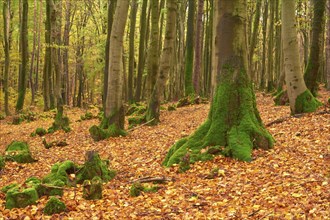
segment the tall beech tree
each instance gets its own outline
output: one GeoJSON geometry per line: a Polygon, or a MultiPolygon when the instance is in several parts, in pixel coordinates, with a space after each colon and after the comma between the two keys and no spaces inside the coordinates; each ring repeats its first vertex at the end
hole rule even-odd
{"type": "Polygon", "coordinates": [[[108,71],[109,75],[108,80],[108,87],[107,89],[108,93],[106,96],[106,103],[104,111],[104,116],[100,126],[93,126],[89,129],[90,133],[94,140],[98,140],[105,139],[111,136],[125,135],[124,126],[124,110],[122,96],[123,92],[122,88],[123,82],[123,74],[122,59],[123,41],[124,31],[128,13],[129,4],[130,0],[123,0],[117,2],[115,12],[111,33],[110,39],[109,58],[109,67],[108,71]]]}
{"type": "Polygon", "coordinates": [[[160,109],[161,97],[165,90],[166,82],[171,69],[172,59],[174,55],[174,45],[176,33],[176,25],[177,5],[176,0],[167,0],[166,7],[167,11],[165,36],[163,50],[161,56],[159,71],[158,77],[151,96],[149,102],[146,114],[146,120],[148,121],[153,120],[153,124],[159,123],[160,109]]]}
{"type": "Polygon", "coordinates": [[[330,90],[330,0],[328,0],[327,5],[327,18],[328,16],[327,23],[327,30],[326,47],[326,62],[327,80],[327,90],[330,90]]]}
{"type": "Polygon", "coordinates": [[[282,0],[282,40],[284,61],[285,71],[285,79],[287,87],[287,91],[289,99],[291,111],[292,114],[295,114],[307,112],[311,112],[315,111],[320,104],[318,100],[314,98],[312,94],[307,88],[304,80],[303,75],[301,68],[299,56],[299,50],[298,45],[295,14],[296,5],[294,0],[282,0]]]}
{"type": "Polygon", "coordinates": [[[180,167],[184,170],[194,161],[212,159],[215,154],[220,153],[244,161],[252,161],[252,149],[256,148],[269,149],[273,147],[273,139],[263,125],[256,106],[256,101],[253,90],[252,85],[247,72],[247,53],[245,29],[246,9],[246,0],[218,0],[214,17],[216,25],[215,34],[215,45],[217,52],[216,59],[218,63],[216,71],[216,86],[213,99],[208,117],[204,123],[191,135],[178,141],[169,151],[163,163],[166,167],[178,163],[188,165],[187,167],[180,167]]]}
{"type": "Polygon", "coordinates": [[[193,78],[194,54],[194,24],[195,4],[195,0],[188,0],[188,16],[187,21],[186,42],[186,47],[185,68],[185,94],[186,96],[194,94],[193,78]]]}
{"type": "Polygon", "coordinates": [[[320,70],[321,59],[320,57],[321,43],[320,38],[324,32],[323,33],[324,25],[323,26],[324,15],[326,4],[326,0],[313,0],[313,11],[312,30],[311,43],[310,47],[310,51],[304,76],[304,79],[307,87],[315,97],[317,93],[318,88],[317,84],[317,80],[320,70]]]}
{"type": "Polygon", "coordinates": [[[10,16],[11,0],[4,0],[3,3],[3,15],[4,29],[3,27],[4,35],[4,46],[5,58],[4,77],[4,105],[5,113],[6,115],[10,115],[9,106],[9,97],[8,80],[10,68],[10,24],[11,24],[10,20],[10,16]]]}
{"type": "Polygon", "coordinates": [[[22,110],[23,109],[26,91],[27,84],[28,68],[28,58],[29,60],[28,51],[28,0],[22,0],[22,11],[20,30],[20,44],[21,60],[21,64],[19,70],[18,94],[18,97],[16,105],[16,112],[18,112],[22,110]]]}

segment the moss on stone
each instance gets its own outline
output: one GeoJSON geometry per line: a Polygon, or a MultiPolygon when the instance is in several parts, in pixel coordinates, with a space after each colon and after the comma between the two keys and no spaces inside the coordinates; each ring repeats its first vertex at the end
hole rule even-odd
{"type": "Polygon", "coordinates": [[[139,196],[141,193],[142,192],[156,192],[160,189],[159,188],[157,185],[155,186],[144,185],[138,182],[137,183],[133,183],[130,188],[129,194],[131,195],[129,196],[135,197],[139,196]]]}
{"type": "Polygon", "coordinates": [[[296,99],[295,105],[295,109],[294,113],[296,114],[303,113],[307,113],[317,111],[315,110],[323,104],[315,98],[309,90],[306,90],[306,91],[300,94],[296,99]]]}
{"type": "Polygon", "coordinates": [[[115,124],[112,124],[106,128],[105,129],[103,125],[97,126],[96,125],[92,126],[89,130],[90,134],[93,139],[93,140],[98,141],[106,139],[110,137],[126,136],[127,134],[127,132],[123,130],[118,128],[115,124]]]}
{"type": "Polygon", "coordinates": [[[69,186],[73,185],[73,182],[69,179],[69,175],[74,173],[80,168],[71,161],[67,160],[62,163],[58,163],[54,164],[51,168],[51,172],[42,179],[42,183],[45,184],[52,186],[56,186],[55,187],[55,188],[42,186],[43,187],[38,188],[39,194],[44,195],[60,195],[60,197],[63,193],[63,189],[59,188],[56,188],[56,187],[62,187],[66,185],[69,186]]]}
{"type": "Polygon", "coordinates": [[[5,168],[5,161],[3,157],[1,155],[0,157],[0,171],[5,168]]]}
{"type": "Polygon", "coordinates": [[[146,116],[144,115],[134,115],[136,116],[132,116],[128,118],[129,129],[130,128],[131,128],[146,122],[146,116]]]}
{"type": "MultiPolygon", "coordinates": [[[[215,154],[221,154],[235,158],[244,161],[252,161],[251,153],[254,148],[270,149],[273,145],[273,139],[263,125],[256,106],[256,102],[252,87],[248,80],[243,80],[240,76],[235,79],[227,78],[226,74],[232,74],[233,70],[229,67],[225,67],[223,80],[219,85],[216,90],[210,110],[209,115],[205,122],[190,136],[179,141],[172,146],[162,164],[166,166],[182,163],[182,159],[189,153],[189,162],[193,163],[200,160],[211,160],[214,156],[214,152],[206,150],[216,146],[219,151],[215,154]]],[[[234,74],[240,74],[245,75],[245,72],[234,74]]]]}
{"type": "Polygon", "coordinates": [[[47,135],[47,133],[46,129],[42,128],[37,128],[35,132],[38,136],[44,136],[46,133],[47,135]]]}
{"type": "Polygon", "coordinates": [[[13,183],[11,184],[10,184],[1,188],[1,190],[3,193],[7,193],[10,189],[17,188],[19,188],[19,185],[17,183],[13,183]]]}
{"type": "Polygon", "coordinates": [[[9,145],[8,145],[5,151],[5,159],[15,161],[19,163],[31,163],[36,161],[37,160],[33,159],[28,145],[26,142],[14,141],[9,145]]]}
{"type": "Polygon", "coordinates": [[[167,110],[170,111],[175,111],[176,110],[176,106],[174,105],[168,105],[168,106],[167,110]]]}
{"type": "Polygon", "coordinates": [[[87,112],[79,118],[81,118],[81,120],[90,120],[94,118],[93,114],[91,112],[87,112]]]}
{"type": "Polygon", "coordinates": [[[88,200],[95,200],[102,199],[102,180],[99,176],[95,176],[91,181],[89,180],[85,180],[83,183],[83,198],[87,199],[88,200]]]}
{"type": "Polygon", "coordinates": [[[126,113],[127,116],[134,115],[140,115],[145,113],[147,109],[147,107],[141,103],[132,103],[134,104],[130,105],[126,113]]]}
{"type": "Polygon", "coordinates": [[[44,210],[44,214],[49,215],[57,214],[66,211],[66,205],[61,201],[57,198],[53,196],[48,200],[48,201],[45,206],[44,210]]]}
{"type": "Polygon", "coordinates": [[[69,118],[67,116],[63,116],[63,113],[62,113],[58,111],[55,117],[55,119],[52,125],[48,130],[48,133],[52,133],[58,130],[65,130],[63,131],[67,132],[71,131],[69,118]]]}
{"type": "Polygon", "coordinates": [[[107,161],[101,159],[99,155],[96,151],[88,151],[86,154],[86,160],[84,164],[79,170],[76,175],[76,182],[78,183],[82,183],[86,180],[91,180],[95,177],[97,176],[101,178],[103,182],[107,182],[115,177],[116,173],[114,170],[109,170],[107,161]]]}
{"type": "Polygon", "coordinates": [[[38,194],[35,188],[31,187],[33,188],[20,189],[19,187],[14,187],[7,191],[6,196],[6,203],[5,205],[6,209],[19,208],[23,208],[29,205],[35,204],[39,197],[38,198],[38,194]]]}

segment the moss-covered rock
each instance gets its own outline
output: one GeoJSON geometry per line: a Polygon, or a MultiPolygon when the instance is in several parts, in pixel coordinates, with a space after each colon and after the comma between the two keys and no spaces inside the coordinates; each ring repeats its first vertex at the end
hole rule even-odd
{"type": "Polygon", "coordinates": [[[23,208],[29,205],[35,204],[39,197],[38,198],[38,194],[35,188],[30,188],[22,189],[18,187],[14,187],[7,191],[6,196],[6,203],[5,205],[6,209],[19,208],[23,208]]]}
{"type": "Polygon", "coordinates": [[[130,128],[131,128],[144,123],[146,122],[146,116],[144,115],[134,115],[136,116],[132,116],[128,118],[129,129],[130,128]]]}
{"type": "Polygon", "coordinates": [[[106,139],[110,137],[126,136],[127,134],[124,130],[120,129],[114,124],[113,124],[106,128],[101,127],[103,126],[95,126],[97,125],[92,126],[89,130],[90,134],[94,141],[98,141],[106,139]]]}
{"type": "Polygon", "coordinates": [[[24,120],[20,115],[15,115],[14,117],[13,115],[13,119],[12,123],[13,125],[17,125],[21,124],[24,120]]]}
{"type": "Polygon", "coordinates": [[[304,113],[314,112],[318,107],[322,106],[322,103],[315,98],[309,90],[306,90],[306,91],[299,95],[296,99],[295,106],[295,110],[294,112],[295,114],[304,113]]]}
{"type": "Polygon", "coordinates": [[[95,176],[91,181],[89,180],[85,180],[83,183],[83,198],[87,199],[88,200],[97,200],[102,198],[102,180],[99,176],[95,176]]]}
{"type": "Polygon", "coordinates": [[[23,183],[27,186],[32,188],[32,187],[36,189],[39,197],[46,195],[47,196],[56,196],[54,195],[62,196],[63,194],[63,189],[64,183],[61,181],[60,180],[52,182],[52,184],[43,184],[41,179],[40,179],[36,177],[30,177],[23,183]]]}
{"type": "Polygon", "coordinates": [[[167,110],[170,111],[175,111],[176,110],[176,106],[174,105],[168,105],[168,106],[167,110]]]}
{"type": "Polygon", "coordinates": [[[28,145],[26,142],[14,141],[9,145],[8,145],[5,151],[5,159],[15,161],[19,163],[28,163],[35,162],[36,160],[32,158],[32,156],[28,145]]]}
{"type": "Polygon", "coordinates": [[[146,105],[144,105],[141,103],[133,103],[135,104],[130,105],[127,111],[126,110],[126,114],[127,116],[134,115],[141,115],[145,113],[147,109],[146,105]]]}
{"type": "Polygon", "coordinates": [[[82,120],[90,120],[94,118],[93,114],[91,112],[87,112],[79,118],[82,120]]]}
{"type": "Polygon", "coordinates": [[[3,157],[1,155],[0,157],[0,171],[5,168],[5,161],[3,157]]]}
{"type": "Polygon", "coordinates": [[[52,133],[58,130],[62,130],[61,129],[67,132],[71,131],[69,118],[67,116],[63,116],[63,113],[59,112],[61,111],[58,111],[55,117],[55,119],[52,125],[48,130],[48,133],[52,133]]]}
{"type": "Polygon", "coordinates": [[[49,215],[57,214],[63,212],[67,211],[65,210],[67,209],[65,204],[57,198],[53,196],[48,200],[48,201],[45,206],[44,210],[44,214],[49,215]]]}
{"type": "Polygon", "coordinates": [[[130,196],[135,197],[139,196],[141,193],[142,192],[147,192],[145,193],[152,192],[157,192],[159,189],[160,188],[156,185],[151,185],[153,186],[147,185],[143,185],[142,183],[138,182],[137,183],[133,183],[130,188],[130,190],[129,192],[130,196]]]}
{"type": "Polygon", "coordinates": [[[95,177],[97,176],[101,178],[103,182],[107,182],[112,179],[113,179],[116,173],[114,170],[109,170],[108,167],[108,161],[102,160],[101,159],[99,155],[96,151],[87,151],[85,157],[86,160],[84,164],[78,171],[76,177],[76,182],[78,183],[82,183],[86,180],[91,180],[95,177]]]}
{"type": "Polygon", "coordinates": [[[17,183],[13,183],[11,184],[10,184],[1,188],[1,190],[3,193],[7,193],[10,189],[17,188],[19,188],[19,185],[17,183]]]}
{"type": "Polygon", "coordinates": [[[46,133],[47,135],[47,133],[46,129],[42,128],[37,128],[35,132],[38,136],[44,136],[46,133]]]}
{"type": "Polygon", "coordinates": [[[51,171],[51,172],[42,179],[43,186],[41,186],[38,190],[39,194],[42,195],[60,195],[60,197],[63,193],[63,189],[62,187],[66,185],[69,186],[74,185],[74,181],[72,181],[69,177],[70,174],[74,174],[79,168],[71,161],[67,160],[62,163],[57,163],[52,166],[51,171]]]}

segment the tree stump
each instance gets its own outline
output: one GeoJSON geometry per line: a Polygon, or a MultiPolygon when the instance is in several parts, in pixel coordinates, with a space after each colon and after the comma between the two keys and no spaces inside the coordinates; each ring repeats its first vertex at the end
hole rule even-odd
{"type": "Polygon", "coordinates": [[[87,199],[88,200],[97,200],[102,198],[102,180],[99,176],[95,176],[92,180],[93,181],[87,180],[86,179],[83,183],[83,198],[87,199]]]}

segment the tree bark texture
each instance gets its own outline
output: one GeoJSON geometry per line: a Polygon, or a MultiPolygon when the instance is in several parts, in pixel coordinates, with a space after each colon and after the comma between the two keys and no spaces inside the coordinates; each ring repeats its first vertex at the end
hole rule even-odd
{"type": "Polygon", "coordinates": [[[207,120],[189,137],[179,140],[169,151],[163,163],[166,167],[178,163],[180,166],[188,161],[188,164],[201,160],[208,160],[213,158],[215,154],[221,154],[245,161],[251,161],[252,157],[251,153],[253,148],[270,149],[273,145],[273,140],[271,136],[264,127],[262,123],[256,106],[256,102],[251,83],[247,71],[247,53],[245,29],[246,9],[246,0],[220,0],[215,3],[217,5],[216,15],[215,44],[219,53],[217,60],[216,88],[207,120]]]}
{"type": "Polygon", "coordinates": [[[315,99],[309,90],[308,90],[304,81],[300,63],[299,54],[297,35],[295,15],[295,1],[291,0],[282,0],[282,39],[284,60],[285,74],[285,78],[290,105],[292,115],[293,114],[315,111],[318,106],[319,106],[319,102],[315,99]]]}
{"type": "Polygon", "coordinates": [[[317,94],[318,87],[317,83],[317,79],[320,71],[320,66],[321,60],[320,56],[321,46],[322,45],[320,39],[322,35],[324,32],[323,33],[324,24],[323,26],[325,8],[326,6],[326,0],[313,0],[313,13],[312,28],[312,32],[310,50],[309,56],[306,69],[305,71],[304,78],[307,87],[315,97],[316,93],[317,94]]]}
{"type": "Polygon", "coordinates": [[[4,1],[3,2],[3,15],[4,29],[3,27],[4,35],[4,49],[5,55],[4,84],[4,105],[5,113],[6,115],[10,115],[9,106],[9,95],[8,84],[8,80],[10,69],[10,24],[11,24],[10,20],[10,16],[11,0],[6,0],[4,1]]]}

